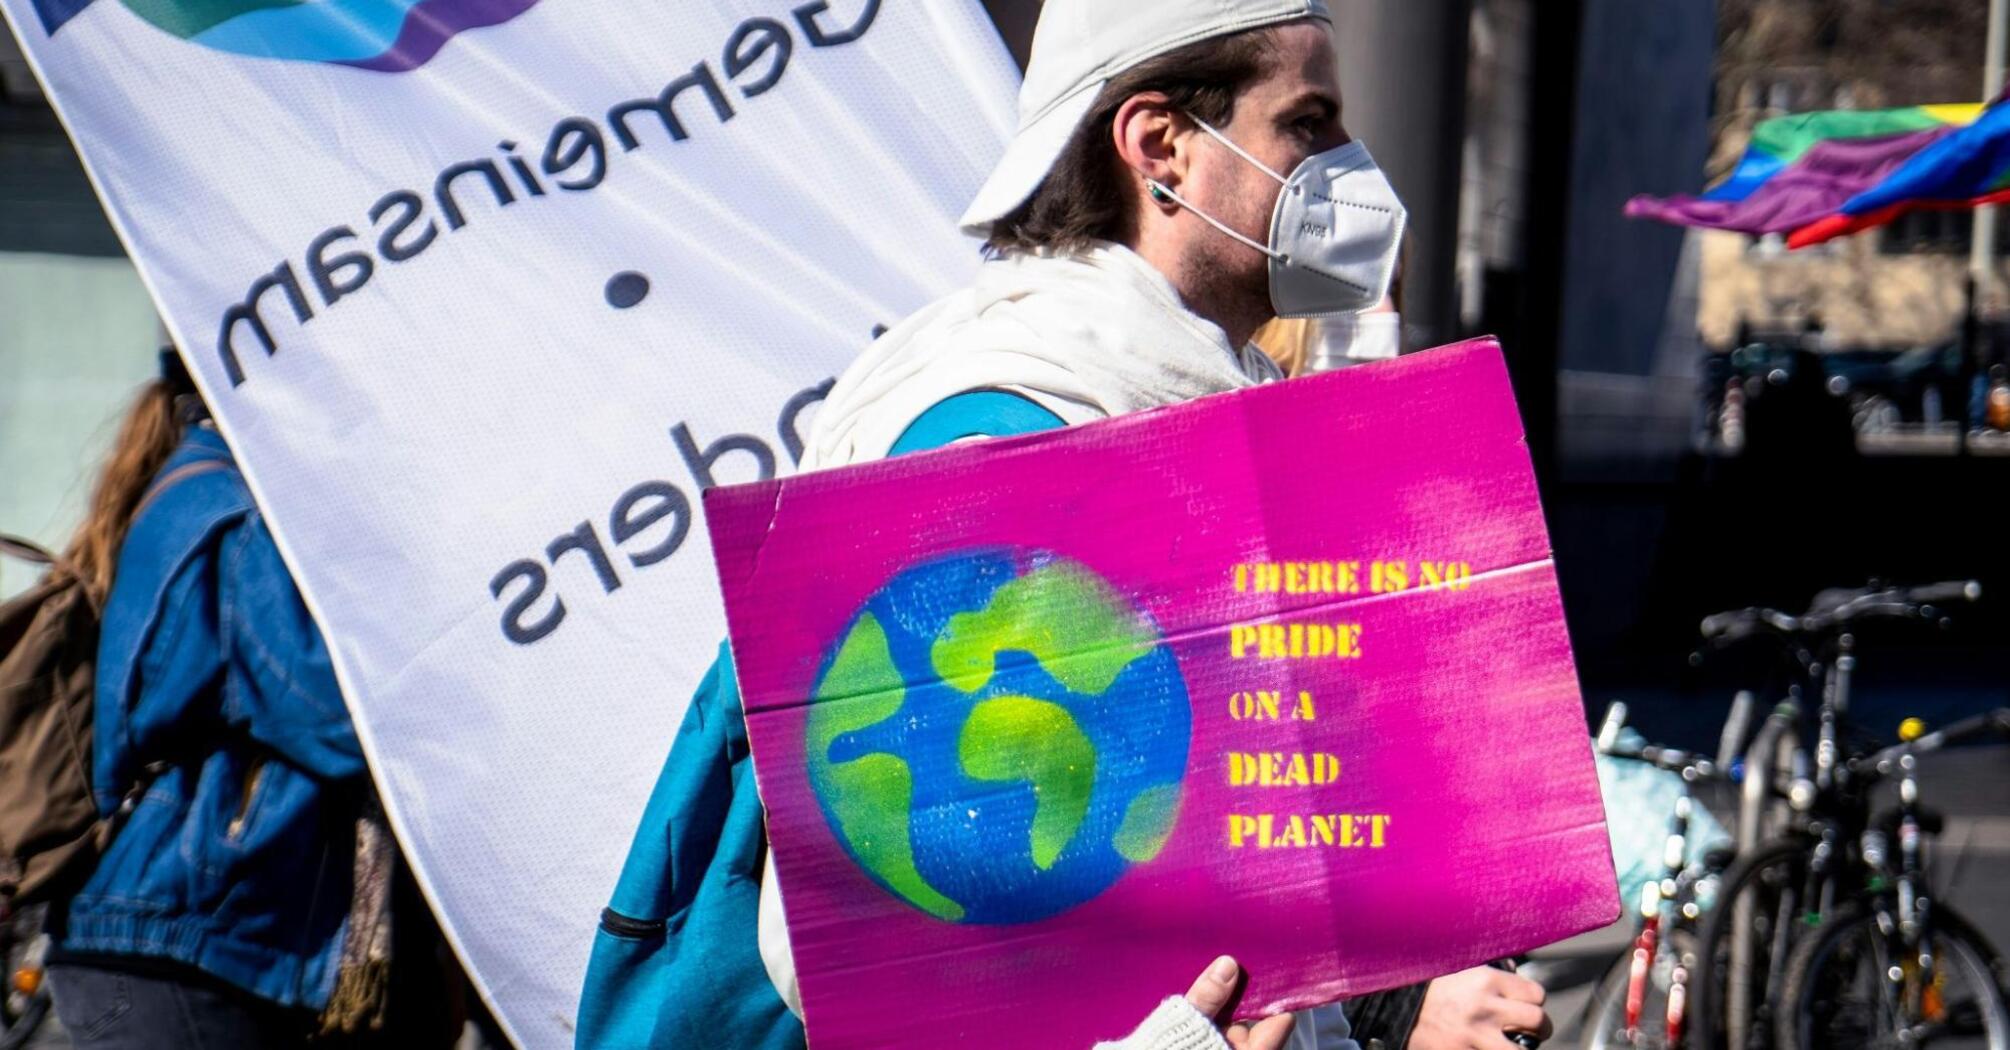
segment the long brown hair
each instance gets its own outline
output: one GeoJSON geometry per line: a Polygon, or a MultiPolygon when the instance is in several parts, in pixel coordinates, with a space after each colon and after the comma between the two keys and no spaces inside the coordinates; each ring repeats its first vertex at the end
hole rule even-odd
{"type": "Polygon", "coordinates": [[[184,430],[177,399],[193,395],[193,387],[176,362],[163,368],[163,377],[151,381],[140,390],[123,418],[115,443],[95,482],[86,516],[75,532],[63,558],[62,569],[75,577],[95,604],[101,605],[109,593],[118,554],[144,493],[179,443],[184,430]]]}

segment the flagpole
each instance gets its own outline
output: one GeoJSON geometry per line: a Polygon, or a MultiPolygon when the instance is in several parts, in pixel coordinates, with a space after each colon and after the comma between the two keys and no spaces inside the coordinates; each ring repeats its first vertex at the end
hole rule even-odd
{"type": "Polygon", "coordinates": [[[1961,358],[1958,376],[1959,425],[1957,430],[1956,457],[1967,457],[1971,451],[1971,430],[1980,424],[1972,412],[1974,381],[1979,372],[1980,330],[1977,302],[1979,291],[1977,278],[1971,273],[1965,280],[1965,304],[1959,344],[1961,358]]]}
{"type": "MultiPolygon", "coordinates": [[[[1993,280],[1993,265],[1997,239],[1997,206],[1984,206],[1975,212],[1971,250],[1970,271],[1984,300],[1993,304],[1996,291],[1993,280]]],[[[1991,0],[1988,20],[1984,82],[1982,100],[1986,103],[1995,100],[2004,90],[2006,54],[2006,30],[2010,25],[2010,0],[1991,0]]]]}
{"type": "MultiPolygon", "coordinates": [[[[1959,457],[1969,454],[1970,430],[1982,421],[1971,418],[1972,387],[1975,375],[1984,374],[1981,352],[1980,314],[1986,302],[1992,310],[1997,304],[1994,271],[1998,226],[1997,206],[1978,207],[1972,218],[1971,257],[1965,292],[1965,304],[1961,340],[1962,359],[1960,397],[1962,406],[1956,452],[1959,457]]],[[[2010,0],[1991,0],[1988,19],[1982,99],[1986,105],[2004,92],[2006,53],[2006,29],[2010,29],[2010,0]]]]}

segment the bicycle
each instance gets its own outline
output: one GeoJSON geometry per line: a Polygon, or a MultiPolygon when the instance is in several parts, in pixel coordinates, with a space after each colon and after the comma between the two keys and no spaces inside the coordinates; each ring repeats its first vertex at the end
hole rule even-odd
{"type": "Polygon", "coordinates": [[[1924,1046],[1943,1035],[1981,1035],[1988,1050],[2010,1050],[2010,1009],[2004,1002],[2002,959],[1975,929],[1930,892],[1924,861],[1924,840],[1940,831],[1940,820],[1919,804],[1917,756],[1994,733],[2010,739],[2010,708],[2004,708],[1926,735],[1917,719],[1906,721],[1899,744],[1845,764],[1846,773],[1865,791],[1884,778],[1897,775],[1899,806],[1863,830],[1858,851],[1868,879],[1860,894],[1831,910],[1795,947],[1785,967],[1783,996],[1775,1036],[1779,1050],[1822,1050],[1834,1046],[1909,1048],[1924,1046]]]}
{"type": "MultiPolygon", "coordinates": [[[[1746,786],[1787,801],[1791,828],[1738,854],[1720,878],[1718,902],[1700,926],[1698,971],[1692,1003],[1691,1045],[1699,1050],[1717,1050],[1728,1046],[1760,1050],[1771,1033],[1771,1003],[1777,1001],[1780,975],[1770,960],[1785,958],[1802,917],[1801,894],[1810,880],[1808,843],[1814,798],[1806,768],[1788,768],[1786,786],[1753,782],[1753,778],[1772,779],[1747,757],[1746,786]]],[[[1798,703],[1789,699],[1768,719],[1771,728],[1785,733],[1761,733],[1753,748],[1768,747],[1781,740],[1804,759],[1791,735],[1800,718],[1798,703]]],[[[1751,820],[1750,806],[1741,818],[1751,820]]]]}
{"type": "MultiPolygon", "coordinates": [[[[1617,701],[1609,707],[1596,744],[1602,754],[1642,761],[1680,777],[1682,788],[1673,805],[1663,852],[1663,877],[1643,884],[1635,940],[1600,983],[1587,1010],[1584,1028],[1588,1050],[1626,1047],[1638,1050],[1670,1050],[1683,1045],[1689,984],[1695,969],[1698,944],[1694,925],[1701,914],[1700,891],[1720,877],[1731,851],[1713,849],[1698,863],[1689,862],[1689,838],[1696,802],[1693,791],[1698,784],[1731,779],[1711,758],[1657,745],[1625,746],[1618,739],[1626,718],[1626,705],[1617,701]]],[[[1744,734],[1735,711],[1724,737],[1735,740],[1744,734]]]]}
{"type": "Polygon", "coordinates": [[[1920,620],[1947,625],[1941,605],[1980,600],[1980,586],[1964,581],[1910,589],[1881,587],[1823,592],[1801,617],[1759,607],[1710,617],[1702,625],[1707,642],[1721,649],[1758,637],[1778,641],[1788,649],[1808,690],[1819,692],[1813,752],[1799,745],[1796,733],[1803,719],[1798,685],[1768,722],[1787,733],[1761,732],[1745,762],[1750,769],[1773,769],[1758,751],[1784,736],[1791,751],[1785,774],[1747,788],[1780,796],[1788,802],[1789,830],[1747,851],[1723,874],[1719,904],[1702,923],[1694,998],[1693,1045],[1702,1050],[1764,1050],[1775,1031],[1784,988],[1782,966],[1803,932],[1835,909],[1837,894],[1864,882],[1857,845],[1868,818],[1862,783],[1850,778],[1844,753],[1850,748],[1849,704],[1856,661],[1854,629],[1873,620],[1920,620]]]}

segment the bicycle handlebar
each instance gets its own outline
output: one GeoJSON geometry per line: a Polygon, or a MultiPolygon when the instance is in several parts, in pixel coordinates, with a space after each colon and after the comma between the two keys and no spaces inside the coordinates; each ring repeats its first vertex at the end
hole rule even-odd
{"type": "Polygon", "coordinates": [[[1776,610],[1755,607],[1748,609],[1716,614],[1705,618],[1700,624],[1700,632],[1705,639],[1723,644],[1730,644],[1765,632],[1769,629],[1774,633],[1788,636],[1798,632],[1799,619],[1776,610]]]}
{"type": "Polygon", "coordinates": [[[1614,757],[1636,759],[1670,772],[1687,773],[1693,770],[1693,775],[1702,779],[1715,779],[1721,775],[1718,766],[1711,759],[1698,753],[1657,745],[1628,746],[1621,745],[1604,749],[1604,753],[1614,757]]]}
{"type": "Polygon", "coordinates": [[[1969,580],[1928,585],[1912,589],[1908,593],[1912,600],[1924,604],[1947,604],[1957,602],[1977,602],[1981,596],[1980,582],[1969,580]]]}
{"type": "Polygon", "coordinates": [[[1679,773],[1690,779],[1728,779],[1721,766],[1701,754],[1652,744],[1635,744],[1622,741],[1620,735],[1629,714],[1628,705],[1622,701],[1614,701],[1608,707],[1603,723],[1594,741],[1597,752],[1610,756],[1644,761],[1664,770],[1679,773]]]}
{"type": "Polygon", "coordinates": [[[1876,618],[1905,619],[1932,615],[1933,606],[1981,600],[1981,584],[1971,580],[1946,582],[1910,588],[1885,588],[1855,592],[1831,593],[1827,602],[1818,601],[1815,608],[1798,617],[1773,609],[1757,607],[1716,614],[1705,618],[1699,626],[1702,637],[1723,647],[1762,634],[1791,638],[1822,634],[1864,620],[1876,618]]]}
{"type": "Polygon", "coordinates": [[[1851,760],[1847,766],[1853,775],[1875,774],[1880,776],[1889,772],[1892,763],[1907,754],[1924,754],[1993,734],[2010,739],[2010,706],[1966,718],[1909,742],[1892,745],[1870,755],[1851,760]]]}

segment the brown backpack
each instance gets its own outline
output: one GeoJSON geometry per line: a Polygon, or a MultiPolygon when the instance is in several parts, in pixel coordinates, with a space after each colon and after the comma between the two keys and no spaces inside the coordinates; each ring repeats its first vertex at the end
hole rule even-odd
{"type": "MultiPolygon", "coordinates": [[[[0,899],[12,907],[51,898],[85,872],[109,840],[109,823],[100,819],[90,784],[95,668],[100,617],[82,585],[69,573],[54,567],[38,585],[0,606],[0,899]]],[[[47,551],[26,540],[0,534],[0,555],[53,566],[57,560],[47,551]]]]}
{"type": "MultiPolygon", "coordinates": [[[[125,814],[140,800],[150,780],[168,767],[163,763],[151,763],[123,798],[119,810],[108,818],[100,815],[91,790],[95,679],[101,612],[79,580],[53,554],[29,540],[0,533],[0,554],[52,567],[35,587],[0,606],[0,902],[12,908],[61,897],[89,874],[125,814]]],[[[191,476],[228,468],[227,460],[203,459],[182,465],[153,481],[132,514],[134,521],[169,487],[191,476]]]]}

